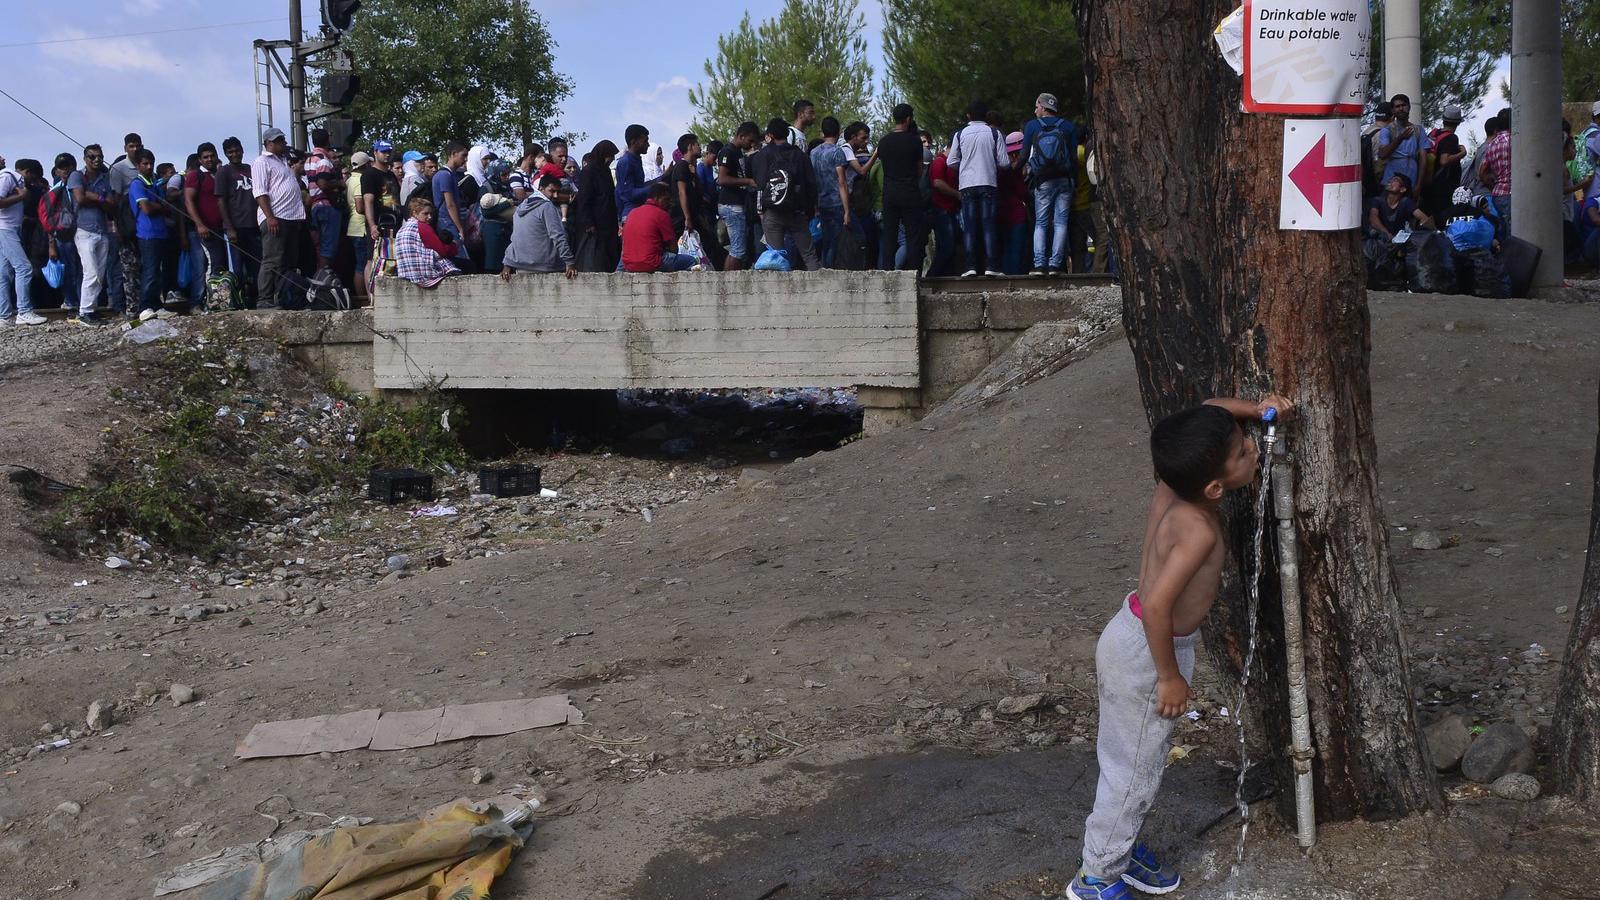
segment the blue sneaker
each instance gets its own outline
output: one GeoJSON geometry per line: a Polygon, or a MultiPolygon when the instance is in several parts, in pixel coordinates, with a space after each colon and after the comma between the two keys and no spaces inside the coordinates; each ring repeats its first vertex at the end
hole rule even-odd
{"type": "Polygon", "coordinates": [[[1134,900],[1124,881],[1104,881],[1087,875],[1081,870],[1068,886],[1065,896],[1077,900],[1134,900]]]}
{"type": "Polygon", "coordinates": [[[1180,886],[1181,878],[1176,871],[1161,864],[1148,847],[1140,842],[1134,846],[1128,868],[1121,877],[1122,881],[1140,891],[1146,893],[1159,895],[1174,891],[1180,886]]]}

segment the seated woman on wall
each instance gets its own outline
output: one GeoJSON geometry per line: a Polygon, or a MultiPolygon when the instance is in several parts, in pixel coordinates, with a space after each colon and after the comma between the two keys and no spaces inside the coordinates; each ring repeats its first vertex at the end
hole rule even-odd
{"type": "Polygon", "coordinates": [[[447,277],[462,274],[451,260],[456,254],[454,244],[441,238],[432,226],[435,208],[430,200],[417,196],[407,204],[412,216],[400,227],[395,240],[396,269],[398,276],[425,288],[434,287],[447,277]]]}

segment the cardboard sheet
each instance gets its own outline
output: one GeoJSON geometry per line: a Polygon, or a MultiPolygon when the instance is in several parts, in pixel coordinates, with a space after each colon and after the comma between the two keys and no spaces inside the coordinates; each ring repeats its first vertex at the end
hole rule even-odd
{"type": "Polygon", "coordinates": [[[452,705],[416,711],[385,712],[375,709],[255,725],[235,750],[239,758],[294,756],[359,749],[386,750],[409,749],[473,737],[497,736],[541,727],[583,723],[583,714],[572,704],[567,693],[538,698],[452,705]]]}
{"type": "Polygon", "coordinates": [[[367,747],[380,715],[380,709],[368,709],[345,714],[317,716],[298,720],[256,724],[235,750],[240,758],[308,755],[323,752],[340,752],[367,747]]]}

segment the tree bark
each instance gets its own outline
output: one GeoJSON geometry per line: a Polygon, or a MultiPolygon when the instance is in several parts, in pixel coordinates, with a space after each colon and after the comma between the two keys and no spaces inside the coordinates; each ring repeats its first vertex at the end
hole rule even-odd
{"type": "MultiPolygon", "coordinates": [[[[1292,399],[1298,409],[1283,433],[1297,473],[1296,520],[1320,819],[1387,818],[1443,805],[1435,773],[1424,756],[1413,713],[1408,662],[1400,633],[1398,597],[1379,503],[1368,372],[1369,320],[1357,232],[1280,231],[1277,226],[1283,117],[1242,114],[1240,80],[1216,52],[1211,29],[1237,5],[1233,0],[1086,0],[1079,7],[1090,65],[1093,127],[1103,198],[1119,255],[1126,332],[1134,351],[1144,404],[1151,421],[1215,395],[1257,395],[1270,388],[1292,399]]],[[[1288,736],[1279,597],[1270,552],[1264,555],[1259,647],[1249,709],[1287,773],[1288,736]]],[[[1243,608],[1255,514],[1247,498],[1237,498],[1224,509],[1235,558],[1207,631],[1213,658],[1235,675],[1246,643],[1243,608]]]]}
{"type": "Polygon", "coordinates": [[[1600,441],[1597,442],[1594,476],[1594,502],[1585,572],[1568,639],[1554,717],[1554,753],[1558,787],[1583,802],[1600,798],[1600,639],[1600,546],[1600,441]]]}

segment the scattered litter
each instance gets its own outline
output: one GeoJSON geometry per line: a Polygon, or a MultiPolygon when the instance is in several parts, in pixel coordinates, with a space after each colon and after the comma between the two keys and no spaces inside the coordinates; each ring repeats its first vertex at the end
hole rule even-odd
{"type": "Polygon", "coordinates": [[[123,557],[114,555],[108,557],[103,564],[108,568],[113,569],[122,569],[131,567],[134,563],[123,557]]]}
{"type": "Polygon", "coordinates": [[[540,498],[551,499],[556,498],[558,494],[557,490],[546,488],[541,488],[539,494],[540,498]]]}
{"type": "Polygon", "coordinates": [[[1170,766],[1177,761],[1187,757],[1196,747],[1196,745],[1174,745],[1169,750],[1167,757],[1166,764],[1170,766]]]}
{"type": "Polygon", "coordinates": [[[410,514],[411,518],[424,517],[443,517],[454,516],[458,514],[457,506],[441,504],[434,504],[413,509],[410,514]]]}
{"type": "Polygon", "coordinates": [[[295,447],[302,449],[310,449],[312,444],[303,436],[297,436],[293,442],[292,442],[295,447]]]}
{"type": "Polygon", "coordinates": [[[399,572],[405,569],[409,563],[409,556],[405,554],[396,554],[389,556],[386,560],[386,568],[392,573],[399,572]]]}
{"type": "Polygon", "coordinates": [[[86,579],[73,582],[73,587],[82,587],[87,586],[90,584],[89,580],[86,579]]]}
{"type": "Polygon", "coordinates": [[[1243,75],[1244,13],[1242,5],[1222,19],[1214,31],[1214,38],[1219,51],[1227,65],[1238,75],[1243,75]]]}
{"type": "Polygon", "coordinates": [[[653,522],[653,512],[651,508],[646,507],[641,510],[643,518],[647,524],[653,522]]]}
{"type": "Polygon", "coordinates": [[[542,806],[542,799],[507,795],[471,804],[463,798],[411,821],[384,825],[365,824],[373,820],[341,816],[332,827],[291,833],[225,849],[180,866],[158,881],[153,894],[158,897],[182,893],[192,900],[225,900],[259,896],[259,885],[305,885],[293,896],[330,895],[366,898],[409,896],[450,897],[488,897],[494,880],[508,868],[513,856],[533,834],[533,814],[542,806]]]}
{"type": "Polygon", "coordinates": [[[162,319],[153,319],[143,324],[128,330],[122,334],[123,339],[138,344],[147,344],[159,340],[179,336],[178,330],[162,319]]]}
{"type": "Polygon", "coordinates": [[[1192,710],[1184,714],[1184,718],[1196,722],[1200,720],[1202,714],[1197,710],[1192,710]]]}
{"type": "Polygon", "coordinates": [[[226,418],[232,411],[230,406],[224,405],[217,409],[215,416],[218,418],[226,418]]]}
{"type": "Polygon", "coordinates": [[[571,702],[568,694],[560,694],[534,699],[522,699],[447,706],[423,710],[385,713],[377,709],[259,724],[255,725],[235,750],[240,758],[309,755],[324,752],[342,752],[355,749],[390,750],[417,748],[473,737],[494,736],[557,725],[583,723],[583,715],[571,702]]]}
{"type": "Polygon", "coordinates": [[[47,752],[53,750],[66,748],[72,744],[71,739],[63,738],[52,742],[36,745],[35,750],[39,752],[47,752]]]}
{"type": "Polygon", "coordinates": [[[554,641],[554,646],[563,646],[573,638],[585,636],[591,636],[595,633],[592,631],[574,631],[566,634],[554,641]]]}
{"type": "Polygon", "coordinates": [[[1229,717],[1230,713],[1228,707],[1220,707],[1218,711],[1218,715],[1225,718],[1229,717]]]}

